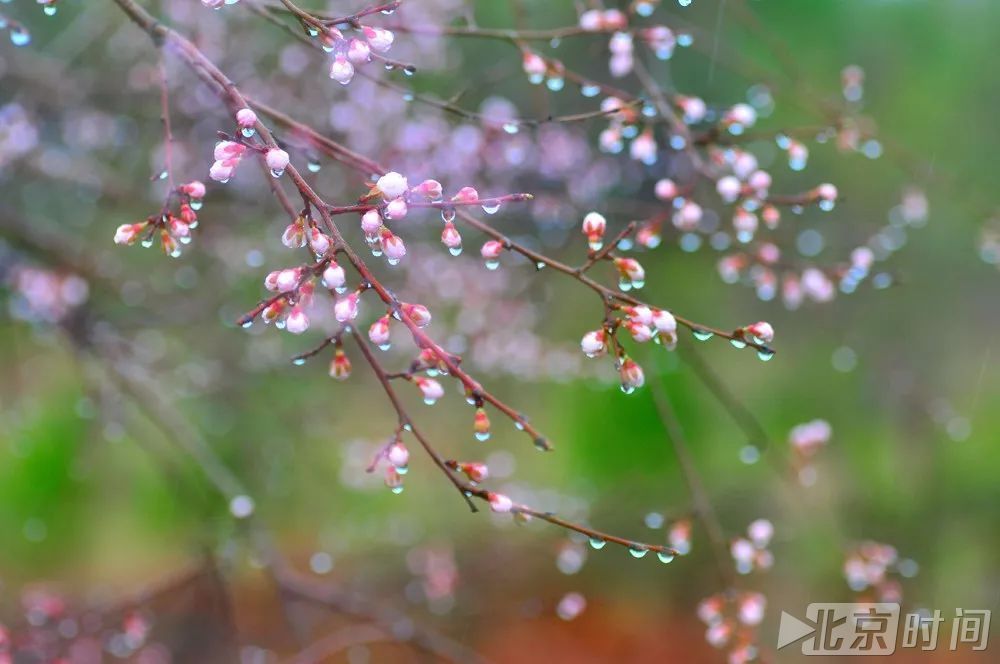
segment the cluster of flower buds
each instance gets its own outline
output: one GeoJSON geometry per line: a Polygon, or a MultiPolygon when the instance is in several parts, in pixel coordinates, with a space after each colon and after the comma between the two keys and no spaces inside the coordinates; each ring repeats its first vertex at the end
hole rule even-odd
{"type": "Polygon", "coordinates": [[[738,103],[725,111],[721,117],[721,123],[732,135],[739,135],[743,133],[748,129],[754,126],[757,120],[757,112],[755,108],[749,104],[745,103],[738,103]]]}
{"type": "Polygon", "coordinates": [[[697,609],[698,618],[707,626],[705,637],[707,642],[715,648],[729,648],[728,661],[732,664],[743,664],[755,660],[757,655],[756,640],[754,630],[762,623],[766,609],[766,599],[764,595],[757,592],[748,591],[736,593],[721,593],[708,597],[700,602],[697,609]]]}
{"type": "Polygon", "coordinates": [[[773,555],[767,548],[774,533],[773,525],[767,519],[758,519],[749,524],[747,531],[747,536],[734,539],[730,545],[730,551],[739,574],[748,574],[755,570],[766,570],[771,568],[773,564],[773,555]]]}
{"type": "Polygon", "coordinates": [[[774,338],[774,331],[772,326],[768,322],[761,321],[736,329],[733,333],[731,341],[732,345],[738,348],[744,348],[750,343],[761,345],[766,345],[771,343],[774,338]]]}
{"type": "Polygon", "coordinates": [[[608,119],[608,127],[601,131],[598,138],[598,147],[603,152],[611,154],[619,154],[625,149],[626,141],[636,141],[640,135],[644,136],[637,148],[630,145],[629,152],[631,157],[644,163],[655,160],[657,149],[655,140],[650,132],[644,132],[640,134],[642,116],[635,105],[626,103],[617,97],[608,97],[602,100],[600,109],[608,119]]]}
{"type": "Polygon", "coordinates": [[[547,88],[553,91],[560,91],[565,86],[565,67],[560,61],[546,58],[533,51],[524,48],[522,55],[522,67],[530,82],[537,85],[544,82],[547,88]]]}
{"type": "MultiPolygon", "coordinates": [[[[306,312],[312,302],[315,286],[312,268],[297,267],[272,271],[266,276],[264,284],[266,289],[277,294],[268,300],[260,311],[260,317],[267,324],[274,322],[279,329],[283,328],[294,334],[303,334],[309,327],[310,321],[306,312]]],[[[252,316],[244,320],[244,325],[248,326],[253,320],[252,316]]]]}
{"type": "MultiPolygon", "coordinates": [[[[404,176],[396,172],[388,172],[380,177],[363,200],[367,201],[381,199],[381,204],[366,210],[361,216],[361,227],[373,255],[386,257],[388,264],[397,265],[407,252],[403,240],[389,229],[388,223],[404,219],[413,205],[440,207],[444,226],[441,236],[442,242],[454,257],[462,253],[462,238],[455,226],[456,207],[478,205],[488,214],[495,214],[501,207],[501,199],[480,199],[478,191],[471,187],[463,187],[447,202],[443,202],[443,187],[437,180],[427,179],[412,188],[404,176]]],[[[497,267],[496,256],[487,255],[493,245],[484,248],[483,256],[491,270],[497,267]]]]}
{"type": "MultiPolygon", "coordinates": [[[[277,147],[257,146],[250,147],[246,143],[230,140],[223,140],[216,143],[214,150],[214,162],[210,170],[209,174],[212,179],[221,183],[226,183],[233,177],[239,164],[249,149],[253,149],[265,155],[266,164],[273,177],[277,178],[282,176],[289,162],[289,156],[287,152],[277,147]]],[[[238,111],[235,118],[239,133],[245,140],[253,137],[256,133],[256,126],[259,120],[256,114],[252,109],[244,108],[238,111]]]]}
{"type": "MultiPolygon", "coordinates": [[[[386,29],[360,25],[356,36],[348,37],[335,27],[327,26],[321,33],[310,26],[309,31],[314,37],[318,37],[324,50],[334,56],[329,71],[330,78],[343,85],[350,83],[356,74],[356,67],[369,62],[375,57],[390,50],[395,38],[394,33],[386,29]]],[[[391,69],[396,65],[390,62],[386,66],[391,69]]]]}
{"type": "Polygon", "coordinates": [[[473,486],[481,483],[489,477],[489,471],[487,465],[481,462],[463,462],[452,460],[448,460],[444,464],[452,470],[464,474],[468,480],[473,486]]]}
{"type": "MultiPolygon", "coordinates": [[[[281,240],[286,247],[295,249],[304,247],[308,245],[313,254],[319,259],[325,258],[333,244],[332,238],[318,228],[314,221],[304,214],[300,214],[283,231],[281,240]]],[[[337,267],[335,262],[331,262],[329,267],[333,269],[337,267]]]]}
{"type": "Polygon", "coordinates": [[[641,264],[636,260],[632,258],[614,257],[613,262],[619,273],[619,288],[623,291],[628,291],[634,289],[641,289],[645,284],[645,271],[641,264]]]}
{"type": "Polygon", "coordinates": [[[820,450],[828,444],[832,434],[832,427],[826,420],[818,419],[800,424],[792,428],[789,435],[789,444],[792,449],[793,456],[792,463],[800,483],[804,486],[810,486],[815,483],[817,476],[813,461],[820,450]]]}
{"type": "Polygon", "coordinates": [[[193,181],[178,187],[172,194],[176,194],[179,199],[178,209],[176,215],[171,209],[149,217],[144,221],[132,224],[123,224],[116,229],[114,243],[121,245],[130,245],[140,242],[143,247],[151,247],[158,235],[163,251],[171,257],[181,256],[181,246],[191,242],[191,230],[197,227],[198,221],[196,211],[200,209],[205,192],[205,185],[198,181],[193,181]]]}
{"type": "Polygon", "coordinates": [[[784,134],[780,134],[775,138],[778,147],[786,152],[790,170],[801,171],[805,169],[807,165],[809,154],[808,147],[802,142],[784,134]]]}
{"type": "Polygon", "coordinates": [[[895,547],[890,545],[866,540],[846,555],[843,570],[847,583],[852,590],[859,593],[869,591],[874,593],[873,601],[884,602],[900,602],[902,593],[899,581],[889,575],[893,572],[901,572],[911,576],[916,570],[916,565],[912,560],[901,561],[895,547]]]}

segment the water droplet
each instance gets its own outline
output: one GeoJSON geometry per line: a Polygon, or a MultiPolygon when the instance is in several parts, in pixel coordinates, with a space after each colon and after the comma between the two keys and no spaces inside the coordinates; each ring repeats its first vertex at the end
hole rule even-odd
{"type": "Polygon", "coordinates": [[[30,35],[26,30],[19,28],[14,28],[10,30],[9,34],[11,42],[16,46],[24,46],[30,43],[31,39],[30,35]]]}
{"type": "Polygon", "coordinates": [[[644,557],[648,553],[648,549],[642,547],[634,546],[629,546],[629,552],[633,557],[638,559],[644,557]]]}
{"type": "Polygon", "coordinates": [[[402,493],[404,489],[404,487],[400,485],[401,486],[396,486],[391,489],[392,493],[397,495],[402,493]]]}
{"type": "Polygon", "coordinates": [[[508,122],[503,125],[503,130],[507,133],[512,135],[518,133],[519,129],[519,125],[515,122],[508,122]]]}
{"type": "Polygon", "coordinates": [[[441,218],[445,223],[449,223],[453,222],[456,216],[456,211],[453,207],[447,206],[441,208],[441,218]]]}
{"type": "Polygon", "coordinates": [[[674,554],[665,551],[661,551],[656,554],[658,558],[663,564],[668,564],[672,562],[675,558],[674,554]]]}
{"type": "Polygon", "coordinates": [[[396,472],[401,475],[404,475],[408,473],[409,469],[408,465],[403,465],[399,466],[395,466],[396,472]]]}
{"type": "Polygon", "coordinates": [[[494,271],[498,269],[500,265],[499,261],[495,259],[490,259],[485,261],[485,267],[489,270],[494,271]]]}
{"type": "Polygon", "coordinates": [[[748,346],[746,342],[739,338],[731,338],[730,342],[732,346],[738,349],[742,349],[748,346]]]}
{"type": "Polygon", "coordinates": [[[706,341],[711,339],[714,335],[714,333],[710,331],[702,329],[693,329],[692,333],[695,339],[699,341],[706,341]]]}
{"type": "Polygon", "coordinates": [[[312,160],[307,161],[307,168],[310,172],[315,173],[321,171],[321,165],[318,161],[312,160]]]}
{"type": "Polygon", "coordinates": [[[284,173],[284,169],[271,169],[271,173],[272,177],[276,178],[280,178],[283,174],[284,173]]]}
{"type": "Polygon", "coordinates": [[[242,323],[242,328],[246,329],[251,327],[253,323],[253,320],[248,320],[242,323]]]}
{"type": "Polygon", "coordinates": [[[626,278],[621,278],[618,283],[619,289],[626,292],[632,289],[632,281],[626,278]]]}
{"type": "Polygon", "coordinates": [[[403,68],[403,72],[405,76],[412,77],[416,72],[416,68],[412,66],[406,66],[403,68]]]}
{"type": "Polygon", "coordinates": [[[303,358],[299,357],[292,360],[293,365],[297,366],[301,366],[305,364],[306,362],[305,358],[303,358]]]}
{"type": "Polygon", "coordinates": [[[559,77],[549,77],[546,81],[546,87],[551,91],[556,92],[562,90],[564,86],[565,82],[563,78],[559,77]]]}
{"type": "Polygon", "coordinates": [[[391,343],[386,343],[378,345],[379,350],[384,351],[388,351],[391,347],[391,343]]]}
{"type": "Polygon", "coordinates": [[[762,361],[766,362],[771,360],[774,356],[775,352],[773,350],[764,348],[766,349],[758,349],[757,354],[758,358],[762,361]]]}
{"type": "Polygon", "coordinates": [[[459,256],[462,252],[464,247],[460,246],[455,246],[457,247],[450,247],[449,249],[449,253],[453,256],[459,256]]]}
{"type": "Polygon", "coordinates": [[[678,4],[683,7],[687,7],[691,5],[693,0],[678,0],[678,4]]]}
{"type": "Polygon", "coordinates": [[[57,12],[57,7],[53,5],[46,5],[43,9],[44,14],[48,16],[55,16],[57,12]]]}
{"type": "Polygon", "coordinates": [[[622,392],[627,395],[634,393],[636,388],[633,385],[624,383],[619,386],[622,392]]]}
{"type": "Polygon", "coordinates": [[[597,96],[600,92],[600,86],[591,84],[585,84],[581,86],[580,91],[582,96],[589,98],[597,96]]]}
{"type": "Polygon", "coordinates": [[[606,546],[607,542],[601,538],[593,537],[589,539],[589,543],[592,548],[596,550],[602,549],[606,546]]]}
{"type": "MultiPolygon", "coordinates": [[[[192,210],[197,211],[201,210],[203,206],[203,201],[200,199],[192,199],[190,202],[190,206],[192,210]]],[[[194,228],[194,223],[190,225],[194,228]]]]}
{"type": "Polygon", "coordinates": [[[499,211],[501,205],[499,201],[491,200],[492,201],[487,201],[482,204],[482,208],[485,213],[492,215],[499,211]]]}
{"type": "Polygon", "coordinates": [[[641,289],[645,286],[645,281],[643,280],[632,280],[631,284],[632,288],[637,289],[641,289]]]}
{"type": "Polygon", "coordinates": [[[742,463],[749,465],[755,464],[760,458],[760,450],[753,444],[746,445],[740,450],[739,457],[742,463]]]}
{"type": "Polygon", "coordinates": [[[487,441],[490,437],[490,432],[475,432],[475,438],[480,441],[483,442],[487,441]]]}
{"type": "Polygon", "coordinates": [[[390,266],[395,266],[399,264],[400,263],[400,259],[396,258],[389,258],[388,257],[387,262],[390,266]]]}
{"type": "Polygon", "coordinates": [[[536,437],[533,442],[535,448],[540,451],[545,452],[551,449],[547,439],[543,437],[536,437]]]}
{"type": "Polygon", "coordinates": [[[429,406],[433,406],[436,403],[437,399],[428,397],[429,398],[424,398],[424,403],[429,406]]]}
{"type": "Polygon", "coordinates": [[[535,263],[536,270],[541,270],[545,268],[546,264],[540,261],[535,263]]]}
{"type": "Polygon", "coordinates": [[[250,138],[255,135],[256,131],[254,127],[245,127],[241,129],[241,134],[246,138],[250,138]]]}
{"type": "Polygon", "coordinates": [[[152,237],[148,237],[141,240],[141,246],[144,248],[149,248],[153,245],[153,241],[152,237]]]}

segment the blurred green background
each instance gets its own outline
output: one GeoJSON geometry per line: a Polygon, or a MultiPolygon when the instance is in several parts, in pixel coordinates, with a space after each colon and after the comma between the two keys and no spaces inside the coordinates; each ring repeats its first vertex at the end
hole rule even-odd
{"type": "MultiPolygon", "coordinates": [[[[740,535],[751,520],[765,516],[776,524],[775,568],[746,582],[769,597],[768,642],[780,609],[798,610],[810,601],[843,601],[852,596],[840,574],[846,549],[866,538],[888,543],[919,564],[919,574],[902,582],[907,606],[997,608],[1000,591],[1000,452],[1000,347],[1000,273],[978,257],[979,230],[996,205],[999,80],[993,70],[1000,5],[989,0],[697,1],[685,11],[666,3],[658,15],[690,24],[698,42],[669,63],[677,89],[732,104],[763,74],[777,103],[764,128],[817,124],[816,107],[838,97],[840,70],[853,63],[866,71],[864,113],[876,121],[886,154],[875,160],[814,144],[806,173],[781,176],[786,189],[833,181],[846,197],[831,214],[810,213],[795,222],[822,229],[829,242],[818,260],[836,260],[883,225],[906,184],[926,188],[931,215],[888,263],[898,282],[792,312],[718,279],[713,252],[686,254],[669,245],[643,258],[649,274],[645,296],[691,318],[725,327],[761,319],[774,323],[778,355],[767,364],[718,340],[696,350],[762,423],[771,442],[758,464],[739,461],[746,437],[678,357],[639,351],[650,380],[662,380],[677,408],[697,465],[727,535],[740,535]],[[790,481],[788,430],[815,417],[830,421],[834,437],[819,457],[817,485],[805,489],[790,481]],[[848,370],[834,368],[835,351],[854,358],[848,370]]],[[[692,607],[718,588],[704,533],[696,526],[693,553],[667,567],[611,547],[591,552],[580,572],[561,575],[554,564],[565,533],[539,522],[520,528],[469,512],[416,451],[404,494],[392,495],[375,479],[364,489],[349,485],[356,441],[378,442],[387,435],[391,414],[356,357],[356,374],[347,385],[327,383],[323,360],[299,368],[280,361],[309,345],[301,339],[248,336],[227,322],[258,297],[258,271],[221,255],[260,246],[274,263],[278,209],[251,196],[230,202],[232,228],[213,221],[205,233],[212,255],[200,255],[200,239],[179,263],[140,250],[110,251],[113,227],[148,213],[149,202],[90,192],[85,185],[53,184],[27,169],[0,176],[0,200],[25,218],[123,265],[110,281],[137,285],[147,296],[138,307],[92,283],[93,307],[134,340],[164,391],[255,496],[258,518],[303,567],[316,551],[332,555],[331,578],[405,605],[414,574],[405,564],[414,547],[453,545],[460,581],[450,613],[428,619],[482,643],[499,624],[545,615],[565,592],[579,591],[615,625],[670,632],[651,616],[676,616],[684,638],[700,642],[692,607]],[[240,233],[237,249],[227,248],[233,228],[240,233]]],[[[99,588],[124,590],[184,562],[206,545],[237,560],[235,578],[249,577],[247,539],[194,465],[182,460],[169,471],[143,448],[163,446],[162,433],[110,391],[93,362],[82,361],[58,333],[0,318],[0,533],[0,577],[4,593],[43,579],[74,596],[99,588]]],[[[473,448],[468,411],[454,392],[431,410],[407,394],[423,427],[449,456],[493,455],[494,464],[515,468],[515,482],[549,504],[589,503],[589,523],[639,540],[662,541],[663,533],[644,526],[645,514],[686,515],[691,503],[648,388],[626,397],[614,385],[592,380],[527,383],[498,375],[488,380],[496,393],[528,412],[557,448],[544,457],[499,417],[486,448],[473,448]]],[[[99,104],[114,91],[93,73],[128,26],[109,8],[66,3],[58,22],[79,20],[80,11],[100,14],[93,42],[59,51],[57,22],[23,9],[43,61],[35,85],[45,86],[48,75],[90,87],[99,104]]],[[[529,111],[549,104],[517,74],[517,52],[505,43],[460,42],[461,70],[416,76],[413,85],[445,95],[487,64],[507,60],[511,75],[486,92],[505,94],[529,111]]],[[[597,324],[599,304],[569,280],[542,273],[528,292],[544,298],[544,336],[567,344],[597,324]]],[[[95,154],[128,187],[127,173],[143,173],[158,132],[155,91],[122,93],[119,103],[138,127],[136,149],[95,154]]],[[[509,3],[474,3],[482,26],[561,26],[575,21],[572,3],[524,2],[516,16],[509,3]]],[[[3,46],[0,103],[37,94],[17,76],[32,55],[3,46]]],[[[587,56],[586,46],[568,42],[557,50],[568,61],[587,56]]],[[[282,36],[259,24],[262,46],[281,43],[282,36]]],[[[58,108],[39,106],[51,129],[58,108]]],[[[605,61],[598,56],[590,71],[603,76],[605,61]]],[[[556,99],[553,108],[562,113],[575,102],[556,99]]]]}

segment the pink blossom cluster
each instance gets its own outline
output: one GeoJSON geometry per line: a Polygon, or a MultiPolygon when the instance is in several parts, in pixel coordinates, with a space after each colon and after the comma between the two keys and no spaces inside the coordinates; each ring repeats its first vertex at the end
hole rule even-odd
{"type": "Polygon", "coordinates": [[[764,619],[766,608],[766,597],[759,592],[744,591],[729,593],[721,593],[708,597],[700,602],[697,609],[698,618],[707,626],[705,638],[712,647],[729,649],[727,661],[731,664],[745,664],[756,659],[758,651],[756,629],[764,619]]]}

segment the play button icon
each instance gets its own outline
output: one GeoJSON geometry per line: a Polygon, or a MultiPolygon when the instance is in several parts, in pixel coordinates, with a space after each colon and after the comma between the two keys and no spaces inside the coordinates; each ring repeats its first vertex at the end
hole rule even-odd
{"type": "Polygon", "coordinates": [[[805,637],[811,635],[816,630],[816,625],[807,623],[782,610],[780,621],[777,645],[777,648],[780,649],[805,637]]]}

